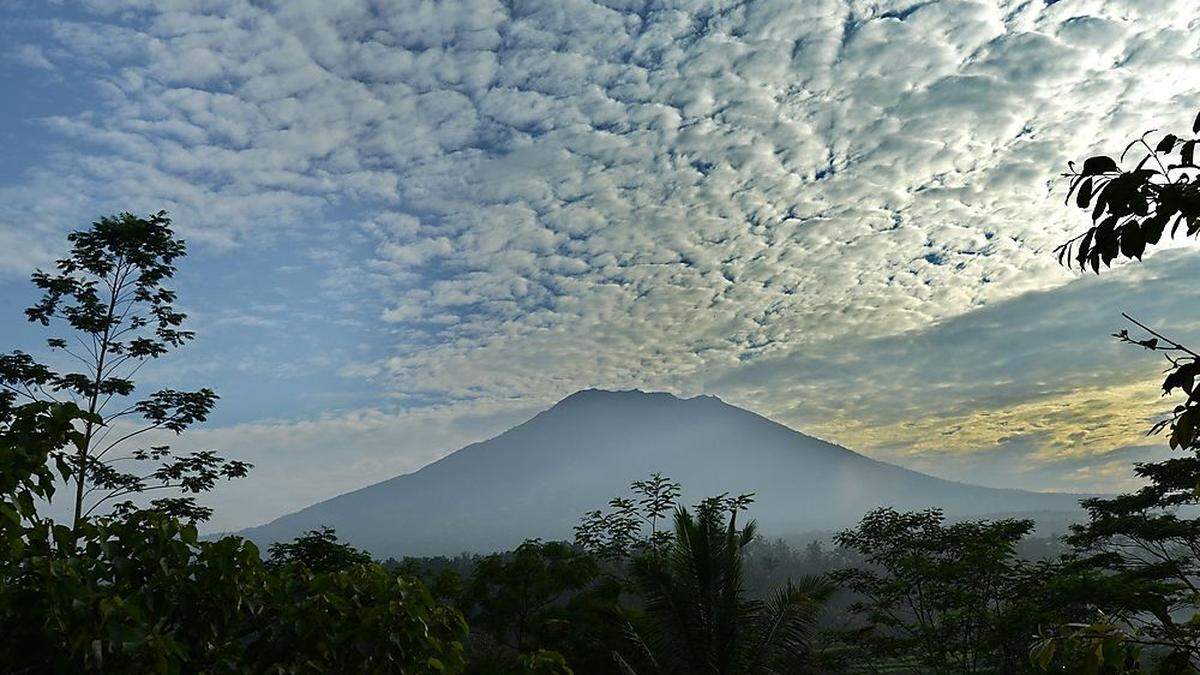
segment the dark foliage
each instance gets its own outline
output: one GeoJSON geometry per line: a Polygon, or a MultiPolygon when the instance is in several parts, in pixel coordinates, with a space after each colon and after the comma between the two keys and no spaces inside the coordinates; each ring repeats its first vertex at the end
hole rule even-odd
{"type": "Polygon", "coordinates": [[[180,328],[184,317],[173,309],[174,293],[164,287],[184,249],[162,213],[143,220],[124,213],[69,236],[73,247],[54,275],[38,271],[32,279],[45,295],[26,314],[44,326],[61,319],[73,332],[78,352],[63,338],[51,338],[48,346],[78,359],[86,369],[62,374],[18,351],[0,357],[0,583],[0,670],[7,672],[217,673],[462,672],[466,625],[458,611],[438,603],[418,580],[390,573],[361,552],[340,544],[331,531],[320,531],[273,548],[271,563],[264,563],[255,545],[236,537],[202,541],[192,521],[205,519],[210,512],[193,501],[193,494],[210,490],[218,479],[244,476],[248,464],[223,460],[210,450],[175,456],[166,446],[133,447],[120,459],[107,453],[153,429],[177,433],[204,419],[217,398],[209,389],[187,392],[165,389],[112,413],[105,406],[134,392],[130,373],[144,360],[158,357],[192,337],[180,328]],[[61,484],[75,483],[75,515],[70,527],[39,514],[61,484]],[[120,498],[156,489],[172,489],[178,496],[154,500],[148,510],[120,498]],[[121,469],[122,461],[154,465],[143,473],[121,469]],[[124,417],[141,418],[141,426],[124,427],[124,417]],[[105,515],[91,515],[106,502],[115,504],[105,515]]]}
{"type": "Polygon", "coordinates": [[[132,377],[146,360],[158,358],[195,337],[182,327],[187,316],[175,309],[176,293],[165,285],[176,274],[175,262],[186,254],[185,243],[175,236],[165,212],[143,218],[127,213],[102,219],[68,236],[71,252],[57,262],[55,272],[36,271],[31,278],[43,297],[25,312],[28,320],[46,326],[63,325],[69,332],[46,340],[49,349],[80,368],[74,371],[59,371],[18,350],[0,356],[0,407],[14,405],[18,400],[58,402],[67,398],[85,412],[82,437],[71,449],[75,525],[105,505],[120,504],[125,511],[133,507],[127,499],[150,491],[171,490],[177,496],[152,501],[153,507],[170,515],[193,521],[207,520],[212,511],[196,503],[194,495],[211,489],[217,480],[243,477],[251,467],[248,463],[223,459],[212,451],[174,454],[168,445],[130,446],[144,434],[157,430],[179,434],[193,424],[205,421],[218,396],[207,387],[193,392],[163,389],[142,400],[128,401],[136,388],[132,377]]]}
{"type": "Polygon", "coordinates": [[[694,513],[678,507],[674,515],[674,536],[660,548],[647,550],[631,561],[630,577],[644,604],[643,615],[629,622],[630,647],[620,651],[618,660],[625,673],[761,673],[804,672],[812,663],[812,638],[818,614],[832,590],[815,577],[789,582],[763,601],[747,598],[742,568],[745,548],[757,537],[753,522],[739,529],[736,514],[746,506],[744,500],[724,497],[702,501],[694,513]]]}
{"type": "MultiPolygon", "coordinates": [[[[1029,520],[966,521],[948,524],[939,510],[903,513],[884,508],[868,513],[857,527],[838,534],[836,542],[862,556],[862,565],[833,572],[830,579],[856,598],[849,609],[860,621],[845,637],[859,646],[856,659],[867,664],[889,663],[931,673],[1029,672],[1035,665],[1028,656],[1032,637],[1041,626],[1058,624],[1086,609],[1101,589],[1098,577],[1084,567],[1061,560],[1028,561],[1017,557],[1017,547],[1034,526],[1029,520]]],[[[1063,651],[1043,665],[1075,667],[1074,655],[1063,651]]]]}
{"type": "Polygon", "coordinates": [[[553,634],[571,630],[570,623],[552,611],[569,597],[589,588],[599,575],[599,568],[595,559],[565,543],[530,540],[508,555],[490,555],[479,561],[463,595],[473,626],[487,633],[500,643],[520,653],[535,645],[545,646],[553,634]]]}
{"type": "Polygon", "coordinates": [[[318,573],[343,571],[358,565],[370,565],[374,562],[369,554],[338,541],[338,537],[332,528],[323,527],[320,529],[311,531],[290,542],[282,542],[271,545],[268,551],[268,566],[278,569],[293,567],[300,567],[308,571],[318,573]]]}
{"type": "MultiPolygon", "coordinates": [[[[1089,268],[1098,274],[1101,264],[1107,267],[1117,258],[1141,258],[1147,247],[1158,244],[1165,232],[1174,237],[1181,226],[1189,237],[1200,232],[1200,185],[1195,180],[1200,169],[1195,162],[1198,139],[1169,133],[1162,135],[1153,146],[1149,139],[1154,132],[1147,132],[1127,146],[1118,160],[1123,163],[1132,150],[1139,161],[1128,169],[1109,156],[1091,156],[1079,166],[1072,162],[1066,176],[1072,178],[1066,200],[1074,199],[1077,207],[1090,212],[1092,226],[1060,247],[1057,252],[1060,262],[1070,259],[1082,269],[1089,268]]],[[[1197,117],[1191,133],[1200,133],[1200,116],[1197,117]]]]}
{"type": "MultiPolygon", "coordinates": [[[[1163,354],[1168,364],[1162,395],[1181,395],[1184,399],[1150,428],[1149,434],[1167,431],[1169,447],[1181,455],[1161,462],[1138,464],[1133,471],[1147,484],[1133,493],[1084,501],[1091,520],[1074,528],[1068,540],[1091,567],[1104,573],[1112,597],[1074,627],[1060,631],[1060,642],[1092,645],[1100,656],[1120,645],[1161,651],[1172,668],[1183,669],[1200,665],[1200,525],[1195,509],[1200,502],[1200,392],[1194,384],[1200,369],[1200,354],[1125,314],[1141,334],[1133,336],[1127,328],[1113,334],[1120,342],[1163,354]]],[[[1073,250],[1075,262],[1096,272],[1118,258],[1140,258],[1147,246],[1158,243],[1165,230],[1174,235],[1181,226],[1189,237],[1200,232],[1200,192],[1195,161],[1196,138],[1166,133],[1152,147],[1149,132],[1128,145],[1121,161],[1136,147],[1143,153],[1139,163],[1126,170],[1110,157],[1092,157],[1078,170],[1072,165],[1070,193],[1080,208],[1091,208],[1092,228],[1060,247],[1060,261],[1073,250]]],[[[1044,650],[1052,649],[1053,640],[1041,643],[1044,650]]],[[[1200,116],[1191,132],[1200,133],[1200,116]]]]}
{"type": "Polygon", "coordinates": [[[659,529],[659,525],[676,507],[682,485],[654,472],[648,479],[636,481],[630,484],[631,497],[615,497],[609,501],[608,510],[594,510],[585,514],[575,529],[575,540],[577,545],[597,556],[610,561],[622,561],[634,554],[646,550],[656,550],[670,541],[671,531],[659,529]]]}
{"type": "MultiPolygon", "coordinates": [[[[567,543],[529,540],[513,551],[481,557],[476,563],[467,580],[460,582],[459,606],[468,618],[472,631],[468,672],[477,673],[525,672],[532,668],[556,672],[556,659],[568,655],[571,670],[580,673],[610,672],[612,668],[611,649],[621,635],[619,622],[615,621],[621,588],[613,579],[602,574],[599,561],[589,554],[567,543]]],[[[446,587],[444,574],[438,574],[433,583],[446,587]]]]}
{"type": "MultiPolygon", "coordinates": [[[[457,611],[437,604],[419,581],[393,575],[374,563],[361,562],[337,569],[315,570],[295,560],[281,567],[264,565],[254,545],[235,537],[202,542],[194,526],[161,511],[130,509],[115,515],[83,520],[75,529],[57,524],[38,515],[36,499],[52,496],[55,483],[52,458],[67,444],[81,442],[82,434],[75,425],[86,416],[71,404],[31,403],[8,411],[0,424],[0,537],[0,662],[6,672],[209,672],[213,673],[454,672],[461,669],[466,625],[457,611]]],[[[346,560],[359,555],[350,549],[334,555],[329,538],[323,538],[322,560],[346,560]]],[[[284,551],[309,551],[308,542],[297,542],[284,551]]]]}

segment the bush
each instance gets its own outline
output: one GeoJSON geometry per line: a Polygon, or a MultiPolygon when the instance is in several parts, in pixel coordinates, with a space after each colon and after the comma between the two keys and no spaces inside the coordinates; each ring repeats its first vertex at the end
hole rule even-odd
{"type": "Polygon", "coordinates": [[[120,509],[110,517],[85,519],[73,529],[39,517],[35,498],[51,497],[54,486],[48,462],[75,434],[69,422],[79,417],[75,407],[39,403],[8,410],[0,420],[0,537],[0,635],[0,661],[9,672],[194,672],[213,673],[390,672],[397,673],[460,672],[467,627],[459,612],[437,603],[418,580],[389,573],[380,565],[353,554],[326,557],[351,561],[340,568],[313,569],[300,560],[267,566],[253,543],[234,537],[202,542],[195,527],[159,510],[120,509]]]}

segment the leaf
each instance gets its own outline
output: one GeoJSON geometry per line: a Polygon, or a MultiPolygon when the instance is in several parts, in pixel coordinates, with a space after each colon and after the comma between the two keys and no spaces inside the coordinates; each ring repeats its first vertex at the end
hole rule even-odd
{"type": "Polygon", "coordinates": [[[1098,254],[1107,267],[1119,252],[1119,242],[1115,228],[1119,218],[1115,216],[1109,216],[1100,223],[1096,228],[1094,240],[1093,254],[1098,254]]]}
{"type": "Polygon", "coordinates": [[[1163,233],[1167,221],[1169,217],[1160,213],[1156,213],[1155,215],[1143,221],[1141,229],[1144,239],[1150,245],[1157,244],[1163,233]]]}
{"type": "Polygon", "coordinates": [[[1042,669],[1047,669],[1053,658],[1055,651],[1055,641],[1049,637],[1034,643],[1030,650],[1030,660],[1042,669]]]}
{"type": "Polygon", "coordinates": [[[1121,230],[1120,246],[1121,254],[1127,258],[1135,258],[1140,260],[1145,250],[1146,242],[1143,233],[1136,222],[1129,222],[1121,230]]]}
{"type": "Polygon", "coordinates": [[[1090,252],[1090,248],[1095,232],[1095,228],[1093,228],[1086,233],[1079,243],[1076,254],[1076,261],[1082,270],[1085,266],[1090,252]]]}
{"type": "Polygon", "coordinates": [[[1187,166],[1194,166],[1194,156],[1196,141],[1186,141],[1181,147],[1180,154],[1182,165],[1187,166]]]}
{"type": "Polygon", "coordinates": [[[1170,373],[1165,379],[1163,385],[1164,394],[1170,394],[1174,388],[1180,388],[1190,394],[1192,390],[1197,372],[1200,364],[1196,363],[1187,363],[1170,373]]]}
{"type": "Polygon", "coordinates": [[[1106,173],[1119,171],[1117,164],[1111,157],[1101,155],[1088,158],[1084,163],[1081,174],[1085,176],[1091,176],[1106,173]]]}
{"type": "Polygon", "coordinates": [[[1200,113],[1198,113],[1194,121],[1193,126],[1193,133],[1200,133],[1200,113]]]}
{"type": "Polygon", "coordinates": [[[1172,430],[1171,440],[1177,447],[1186,448],[1192,447],[1195,439],[1196,426],[1197,422],[1197,412],[1199,409],[1194,408],[1182,413],[1176,421],[1172,430]]]}
{"type": "Polygon", "coordinates": [[[36,513],[33,497],[28,491],[21,491],[16,494],[17,511],[30,517],[36,513]]]}
{"type": "Polygon", "coordinates": [[[1174,134],[1168,134],[1161,140],[1155,148],[1155,153],[1162,153],[1169,152],[1173,149],[1174,145],[1178,139],[1174,134]]]}
{"type": "Polygon", "coordinates": [[[16,525],[21,525],[21,518],[17,511],[13,507],[6,503],[0,501],[0,514],[1,514],[10,520],[16,525]]]}
{"type": "Polygon", "coordinates": [[[1079,208],[1087,208],[1092,196],[1092,178],[1089,177],[1083,180],[1078,191],[1076,203],[1079,208]]]}

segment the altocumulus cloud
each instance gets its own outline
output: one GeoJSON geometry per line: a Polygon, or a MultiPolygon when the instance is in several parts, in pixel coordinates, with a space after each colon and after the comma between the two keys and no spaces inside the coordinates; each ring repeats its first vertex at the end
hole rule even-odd
{"type": "MultiPolygon", "coordinates": [[[[44,248],[67,225],[104,210],[168,208],[192,239],[233,256],[250,244],[281,246],[301,233],[322,232],[323,288],[345,320],[369,324],[372,347],[340,365],[347,377],[370,378],[396,397],[391,434],[401,440],[416,402],[525,410],[585,386],[713,390],[800,422],[861,418],[881,371],[856,364],[847,375],[849,400],[745,381],[759,366],[838,354],[837,344],[890,345],[1028,292],[1051,293],[1074,278],[1054,264],[1048,249],[1079,226],[1052,181],[1069,158],[1116,145],[1153,123],[1189,121],[1200,96],[1180,86],[1199,77],[1197,7],[1168,0],[961,1],[759,0],[754,2],[598,0],[392,2],[292,0],[284,2],[87,0],[82,17],[11,21],[47,39],[16,48],[27,68],[87,78],[99,99],[85,110],[43,118],[59,147],[0,191],[0,239],[44,248]]],[[[1008,398],[968,404],[934,390],[904,400],[912,419],[977,414],[980,406],[1015,406],[1024,418],[1046,414],[1029,400],[1047,393],[1029,384],[1001,387],[1008,398]]],[[[898,456],[963,449],[961,443],[930,449],[929,434],[913,432],[898,456]]],[[[28,259],[0,256],[0,269],[23,272],[28,259]]],[[[885,451],[887,444],[863,432],[845,437],[885,451]]],[[[930,338],[921,361],[945,346],[930,338]]]]}

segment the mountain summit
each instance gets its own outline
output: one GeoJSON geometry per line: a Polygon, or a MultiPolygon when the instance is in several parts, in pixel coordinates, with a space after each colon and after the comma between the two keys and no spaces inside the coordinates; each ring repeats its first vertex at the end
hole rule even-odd
{"type": "Polygon", "coordinates": [[[1078,496],[987,488],[944,480],[875,460],[798,432],[712,396],[681,399],[668,393],[587,390],[577,392],[527,421],[491,439],[465,447],[421,469],[328,500],[242,533],[260,544],[289,539],[320,525],[334,526],[341,537],[379,557],[486,552],[514,547],[526,538],[569,539],[581,513],[604,506],[613,495],[624,494],[628,483],[658,471],[684,484],[684,503],[725,492],[756,492],[752,514],[769,535],[783,535],[849,526],[872,508],[889,505],[901,510],[940,506],[952,517],[1039,511],[1076,512],[1078,496]]]}

